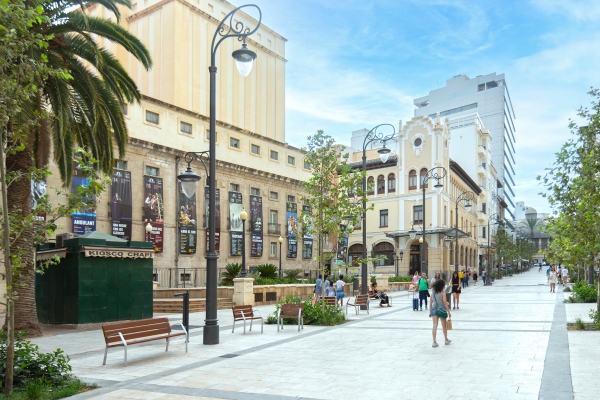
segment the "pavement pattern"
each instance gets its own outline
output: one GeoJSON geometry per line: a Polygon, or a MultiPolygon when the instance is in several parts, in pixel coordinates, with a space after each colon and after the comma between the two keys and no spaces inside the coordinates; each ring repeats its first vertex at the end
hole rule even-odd
{"type": "MultiPolygon", "coordinates": [[[[449,332],[452,345],[444,346],[442,330],[438,328],[438,348],[432,348],[431,321],[426,311],[412,311],[411,298],[404,292],[393,292],[393,308],[379,308],[377,302],[371,302],[370,315],[363,311],[358,316],[349,308],[348,323],[334,327],[306,327],[300,333],[291,325],[278,333],[275,325],[265,325],[262,336],[258,325],[244,336],[240,325],[231,333],[232,316],[229,310],[219,310],[220,345],[206,346],[202,344],[203,313],[190,314],[191,333],[189,351],[185,353],[183,339],[174,339],[166,353],[162,341],[129,347],[127,368],[123,366],[123,351],[119,348],[109,350],[107,365],[102,366],[104,343],[101,329],[83,331],[51,330],[48,336],[32,340],[46,351],[61,347],[70,357],[74,373],[84,381],[98,384],[99,388],[73,397],[77,399],[210,399],[343,399],[374,398],[407,399],[423,398],[452,399],[599,399],[600,332],[567,331],[566,322],[581,317],[585,321],[592,305],[565,304],[560,284],[557,293],[550,293],[544,274],[532,271],[495,281],[493,286],[471,285],[463,290],[459,310],[452,310],[453,330],[449,332]]],[[[273,310],[274,306],[258,306],[264,318],[273,310]]],[[[174,324],[181,320],[181,315],[169,315],[174,324]]]]}

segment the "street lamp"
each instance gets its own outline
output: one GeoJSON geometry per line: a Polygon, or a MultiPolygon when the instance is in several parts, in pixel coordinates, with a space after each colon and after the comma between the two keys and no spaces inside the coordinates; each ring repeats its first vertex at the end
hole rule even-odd
{"type": "Polygon", "coordinates": [[[492,285],[491,278],[491,271],[490,248],[490,237],[491,239],[490,222],[491,220],[495,219],[494,225],[500,223],[500,217],[501,216],[496,213],[494,214],[493,214],[488,217],[487,232],[488,239],[487,254],[488,258],[487,263],[486,273],[487,277],[486,281],[486,285],[492,285]]]}
{"type": "Polygon", "coordinates": [[[363,174],[362,186],[363,194],[362,204],[363,208],[362,221],[363,225],[362,230],[362,258],[363,262],[361,268],[361,278],[362,282],[361,287],[361,294],[368,294],[368,275],[366,259],[367,258],[366,217],[366,206],[367,180],[366,176],[367,164],[366,149],[368,145],[374,142],[378,142],[383,144],[382,148],[378,150],[381,162],[386,163],[389,157],[390,149],[386,148],[386,142],[389,140],[394,140],[396,136],[395,127],[390,124],[380,124],[369,131],[365,137],[363,144],[362,168],[363,174]],[[378,129],[385,126],[392,127],[392,133],[386,136],[382,132],[378,132],[378,129]]]}
{"type": "MultiPolygon", "coordinates": [[[[180,182],[185,195],[189,198],[195,193],[200,176],[191,171],[190,163],[195,158],[201,161],[206,169],[202,156],[209,156],[208,184],[209,190],[209,206],[214,209],[216,202],[216,75],[217,71],[216,62],[216,54],[220,44],[227,38],[236,38],[243,43],[242,48],[233,52],[231,56],[235,59],[237,68],[241,75],[245,77],[251,72],[256,53],[247,48],[246,41],[247,37],[255,33],[261,25],[262,14],[259,6],[248,4],[234,9],[225,16],[218,26],[214,34],[211,46],[211,64],[209,68],[210,79],[209,84],[210,88],[209,113],[209,151],[194,153],[186,153],[185,159],[188,163],[187,171],[177,176],[180,182]],[[234,19],[235,12],[248,7],[256,8],[259,14],[256,27],[252,29],[245,27],[243,22],[234,19]]],[[[209,212],[208,221],[208,232],[209,238],[207,255],[206,312],[205,324],[203,328],[203,341],[205,345],[219,343],[219,328],[217,314],[217,283],[218,279],[217,268],[218,255],[215,248],[216,212],[209,212]]]]}
{"type": "Polygon", "coordinates": [[[400,251],[399,254],[399,256],[396,256],[396,254],[394,254],[395,266],[395,276],[398,276],[398,259],[401,263],[402,262],[403,256],[403,251],[400,251]]]}
{"type": "Polygon", "coordinates": [[[282,277],[282,247],[283,239],[281,236],[278,238],[279,246],[280,244],[279,255],[279,277],[282,277]]]}
{"type": "Polygon", "coordinates": [[[456,256],[458,253],[458,207],[460,202],[465,202],[465,208],[468,214],[470,212],[472,207],[471,202],[475,201],[475,194],[471,191],[462,192],[457,198],[455,204],[455,220],[456,218],[455,231],[455,272],[458,272],[458,257],[456,256]]]}
{"type": "Polygon", "coordinates": [[[242,254],[242,268],[240,273],[240,277],[242,278],[246,278],[247,276],[246,265],[246,259],[245,254],[246,256],[245,245],[245,222],[247,218],[248,215],[244,208],[243,208],[241,212],[240,213],[240,218],[242,221],[242,250],[241,248],[242,254]]]}
{"type": "Polygon", "coordinates": [[[150,223],[148,221],[148,223],[145,227],[146,237],[146,241],[149,242],[150,242],[150,234],[152,231],[152,227],[150,223]]]}
{"type": "Polygon", "coordinates": [[[434,186],[437,195],[441,194],[443,188],[443,184],[441,183],[446,176],[447,170],[443,167],[434,167],[428,171],[423,177],[421,182],[423,195],[422,198],[422,237],[420,241],[421,245],[421,273],[425,271],[428,274],[426,262],[425,247],[425,233],[426,221],[425,223],[426,205],[425,203],[426,199],[426,185],[430,179],[435,179],[436,183],[434,186]]]}

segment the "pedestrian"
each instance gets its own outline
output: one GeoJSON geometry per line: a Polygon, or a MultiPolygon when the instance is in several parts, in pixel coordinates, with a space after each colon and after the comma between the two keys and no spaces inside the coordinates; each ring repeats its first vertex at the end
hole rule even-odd
{"type": "Polygon", "coordinates": [[[330,277],[327,275],[325,275],[324,280],[324,286],[323,291],[326,296],[328,292],[328,288],[331,286],[331,283],[328,278],[330,277]]]}
{"type": "Polygon", "coordinates": [[[424,272],[423,271],[422,276],[419,280],[418,285],[419,283],[419,297],[420,309],[422,312],[423,308],[423,300],[425,303],[425,310],[429,309],[428,308],[428,304],[429,288],[427,280],[426,273],[424,272]]]}
{"type": "Polygon", "coordinates": [[[322,292],[322,276],[320,273],[317,279],[314,291],[313,300],[313,304],[316,304],[322,292]]]}
{"type": "Polygon", "coordinates": [[[463,270],[461,270],[458,272],[458,276],[462,286],[464,287],[464,274],[463,270]]]}
{"type": "Polygon", "coordinates": [[[568,283],[568,277],[569,271],[567,267],[563,267],[561,272],[562,278],[562,280],[563,286],[568,283]]]}
{"type": "Polygon", "coordinates": [[[337,290],[336,291],[336,305],[339,300],[341,306],[343,307],[344,292],[343,288],[345,284],[343,280],[343,275],[339,275],[339,279],[336,283],[337,290]]]}
{"type": "Polygon", "coordinates": [[[432,347],[438,347],[436,338],[438,323],[441,319],[441,323],[445,340],[445,345],[450,345],[451,341],[448,337],[447,332],[447,318],[451,317],[451,314],[449,310],[449,305],[443,290],[445,285],[445,281],[441,279],[437,279],[433,286],[432,304],[430,313],[433,323],[432,335],[433,339],[432,347]]]}
{"type": "Polygon", "coordinates": [[[557,274],[554,266],[552,266],[550,271],[548,281],[549,279],[550,285],[550,292],[555,292],[556,285],[557,279],[557,274]]]}
{"type": "Polygon", "coordinates": [[[415,270],[412,280],[413,284],[416,285],[418,284],[419,278],[418,272],[419,271],[415,270]]]}
{"type": "Polygon", "coordinates": [[[473,274],[474,287],[476,285],[478,278],[478,276],[477,271],[474,271],[473,274]]]}
{"type": "Polygon", "coordinates": [[[486,282],[487,274],[486,270],[483,270],[482,273],[482,277],[483,283],[484,285],[488,284],[486,282]]]}
{"type": "Polygon", "coordinates": [[[546,273],[548,283],[550,281],[549,277],[551,268],[551,266],[548,266],[546,273]]]}
{"type": "Polygon", "coordinates": [[[384,292],[379,292],[377,289],[377,284],[375,281],[372,285],[372,288],[374,297],[380,299],[380,307],[384,307],[384,304],[387,304],[388,307],[392,307],[389,300],[389,296],[384,292]]]}
{"type": "Polygon", "coordinates": [[[466,273],[465,276],[465,283],[468,288],[468,286],[469,280],[471,276],[471,272],[470,268],[469,268],[466,273]]]}
{"type": "Polygon", "coordinates": [[[454,272],[451,280],[453,297],[453,309],[459,309],[459,299],[461,292],[461,284],[459,276],[457,272],[454,272]]]}

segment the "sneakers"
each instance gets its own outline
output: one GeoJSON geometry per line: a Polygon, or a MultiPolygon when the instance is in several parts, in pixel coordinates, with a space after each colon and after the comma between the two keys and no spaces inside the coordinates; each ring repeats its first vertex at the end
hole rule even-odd
{"type": "Polygon", "coordinates": [[[425,309],[426,311],[428,309],[426,304],[425,309]]]}
{"type": "Polygon", "coordinates": [[[450,345],[452,341],[453,340],[449,340],[449,339],[445,341],[445,345],[450,345]]]}
{"type": "Polygon", "coordinates": [[[423,311],[423,308],[421,306],[420,311],[423,311]]]}
{"type": "Polygon", "coordinates": [[[433,348],[434,346],[434,348],[439,346],[435,341],[432,345],[433,348]]]}

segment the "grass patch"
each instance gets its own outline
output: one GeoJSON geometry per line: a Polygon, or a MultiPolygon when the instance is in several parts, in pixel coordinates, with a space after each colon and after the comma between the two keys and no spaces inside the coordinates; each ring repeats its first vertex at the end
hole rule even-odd
{"type": "Polygon", "coordinates": [[[9,397],[0,393],[0,399],[5,400],[52,400],[61,399],[91,390],[95,389],[97,385],[89,385],[75,378],[72,378],[57,386],[51,383],[38,380],[27,381],[23,387],[17,387],[9,397]]]}

